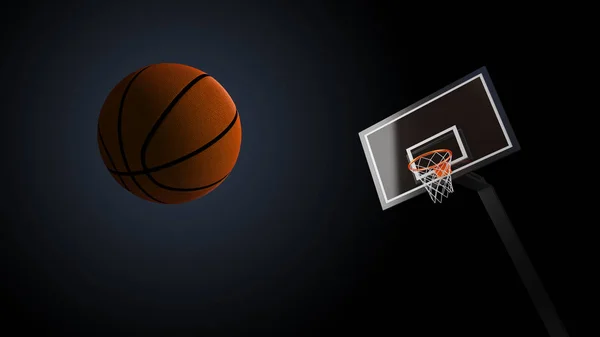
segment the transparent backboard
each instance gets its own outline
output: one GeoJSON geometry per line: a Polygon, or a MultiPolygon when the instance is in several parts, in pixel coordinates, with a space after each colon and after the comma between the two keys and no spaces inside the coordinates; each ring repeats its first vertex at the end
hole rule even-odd
{"type": "Polygon", "coordinates": [[[380,201],[382,208],[386,209],[423,193],[425,189],[414,173],[407,168],[412,159],[425,152],[438,149],[450,149],[453,154],[451,165],[453,179],[490,163],[502,157],[519,150],[519,145],[506,116],[487,71],[485,67],[472,73],[359,133],[360,138],[380,201]]]}

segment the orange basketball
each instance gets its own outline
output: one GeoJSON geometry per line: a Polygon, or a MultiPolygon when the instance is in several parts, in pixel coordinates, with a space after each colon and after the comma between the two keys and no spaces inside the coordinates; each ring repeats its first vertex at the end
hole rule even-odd
{"type": "Polygon", "coordinates": [[[450,165],[447,161],[443,161],[438,164],[434,170],[438,178],[448,175],[451,171],[450,165]]]}
{"type": "Polygon", "coordinates": [[[138,197],[157,203],[174,204],[187,202],[204,196],[221,184],[231,172],[237,160],[241,145],[241,123],[235,104],[225,89],[213,78],[204,72],[186,65],[163,63],[148,66],[130,74],[118,83],[108,95],[101,110],[98,123],[98,140],[101,156],[111,175],[120,185],[138,197]]]}

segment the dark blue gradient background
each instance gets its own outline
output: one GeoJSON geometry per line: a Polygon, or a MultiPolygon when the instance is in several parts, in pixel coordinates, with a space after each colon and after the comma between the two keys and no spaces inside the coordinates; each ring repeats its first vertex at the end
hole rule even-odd
{"type": "Polygon", "coordinates": [[[6,312],[4,326],[51,335],[104,336],[301,336],[355,332],[377,337],[384,333],[419,336],[455,332],[463,336],[515,335],[544,336],[544,330],[477,196],[461,189],[443,205],[433,207],[425,195],[385,212],[381,211],[357,132],[478,68],[487,65],[524,150],[482,172],[497,188],[542,275],[561,309],[570,298],[559,295],[564,283],[553,281],[568,265],[555,262],[562,252],[540,238],[537,227],[526,220],[532,211],[522,208],[522,177],[505,184],[501,172],[514,166],[534,143],[523,105],[528,87],[517,80],[524,68],[521,53],[498,56],[497,49],[509,49],[514,41],[498,36],[488,36],[493,45],[467,29],[448,38],[447,45],[435,46],[428,34],[413,26],[399,27],[404,9],[318,1],[289,4],[237,2],[167,1],[120,2],[92,1],[60,5],[24,2],[2,15],[4,48],[1,65],[3,105],[2,226],[2,291],[6,312]],[[160,62],[177,62],[197,67],[211,74],[230,92],[240,112],[244,137],[239,160],[230,177],[218,189],[202,199],[182,205],[156,205],[126,193],[109,175],[101,160],[96,142],[96,122],[104,97],[125,75],[143,66],[160,62]],[[447,223],[423,222],[421,213],[431,218],[449,217],[447,223]]]}

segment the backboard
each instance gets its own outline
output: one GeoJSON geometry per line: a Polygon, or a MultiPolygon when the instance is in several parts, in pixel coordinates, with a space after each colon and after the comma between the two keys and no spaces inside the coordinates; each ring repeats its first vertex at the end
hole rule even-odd
{"type": "Polygon", "coordinates": [[[425,192],[424,186],[408,168],[409,162],[420,154],[437,149],[450,149],[453,154],[451,163],[453,179],[489,164],[494,161],[519,150],[519,145],[503,109],[486,68],[483,67],[433,94],[385,119],[359,133],[360,138],[383,210],[391,207],[425,192]]]}

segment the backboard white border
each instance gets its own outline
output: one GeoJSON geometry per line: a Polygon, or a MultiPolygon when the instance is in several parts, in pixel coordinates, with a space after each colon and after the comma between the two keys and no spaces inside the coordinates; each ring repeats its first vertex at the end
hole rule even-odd
{"type": "MultiPolygon", "coordinates": [[[[378,193],[381,205],[384,210],[425,191],[423,184],[394,197],[388,198],[384,187],[376,164],[368,137],[374,133],[430,103],[477,79],[481,80],[485,90],[506,140],[507,146],[500,149],[483,157],[473,161],[453,171],[453,178],[457,178],[467,168],[473,167],[471,171],[481,166],[494,157],[499,158],[501,154],[507,155],[518,150],[519,146],[515,136],[509,123],[492,83],[486,68],[483,67],[478,70],[453,83],[445,88],[410,106],[376,124],[360,132],[359,135],[373,177],[374,183],[378,193]]],[[[464,152],[464,148],[460,149],[464,152]]]]}

